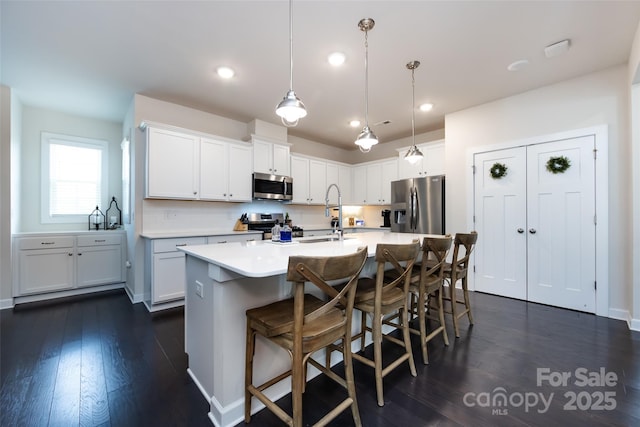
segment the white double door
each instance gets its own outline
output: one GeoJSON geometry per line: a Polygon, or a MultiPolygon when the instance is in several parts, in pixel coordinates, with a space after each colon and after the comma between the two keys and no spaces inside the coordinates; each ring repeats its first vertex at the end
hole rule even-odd
{"type": "Polygon", "coordinates": [[[474,158],[474,214],[479,237],[476,249],[475,289],[484,292],[588,312],[595,312],[596,293],[595,250],[595,140],[593,136],[575,138],[476,154],[474,158]],[[547,163],[551,157],[565,156],[570,162],[570,167],[563,173],[552,173],[547,170],[547,163]],[[497,162],[508,167],[506,175],[498,179],[492,177],[490,170],[497,162]]]}

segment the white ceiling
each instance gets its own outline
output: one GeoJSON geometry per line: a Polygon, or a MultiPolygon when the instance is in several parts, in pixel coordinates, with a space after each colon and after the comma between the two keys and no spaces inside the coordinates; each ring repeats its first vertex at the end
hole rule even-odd
{"type": "MultiPolygon", "coordinates": [[[[367,16],[377,21],[369,36],[369,124],[390,120],[390,124],[372,127],[382,143],[411,135],[411,77],[404,64],[415,59],[422,63],[416,71],[416,103],[433,102],[436,108],[430,113],[416,112],[416,133],[443,128],[445,114],[627,62],[631,45],[640,17],[640,1],[317,1],[298,0],[293,2],[294,32],[294,90],[307,106],[308,114],[289,134],[349,149],[360,130],[348,127],[349,119],[364,119],[364,35],[356,24],[367,16]],[[571,39],[571,49],[564,55],[549,59],[544,57],[543,47],[566,38],[571,39]],[[329,67],[326,58],[333,50],[346,53],[347,62],[340,68],[329,67]],[[530,64],[519,72],[507,72],[508,64],[526,58],[530,64]]],[[[289,88],[289,6],[287,1],[0,1],[1,35],[1,82],[13,88],[23,103],[121,122],[135,92],[247,122],[255,118],[279,124],[274,108],[289,88]],[[229,65],[237,71],[231,81],[222,81],[215,73],[216,66],[229,65]]]]}

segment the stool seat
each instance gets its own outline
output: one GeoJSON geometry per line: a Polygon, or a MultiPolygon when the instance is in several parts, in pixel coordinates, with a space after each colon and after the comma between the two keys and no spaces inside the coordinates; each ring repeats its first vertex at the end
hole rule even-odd
{"type": "MultiPolygon", "coordinates": [[[[278,343],[289,351],[293,348],[294,298],[286,299],[264,306],[247,310],[246,315],[254,330],[261,335],[268,338],[278,336],[278,343]]],[[[337,308],[330,308],[327,312],[303,325],[302,334],[303,352],[309,352],[316,348],[321,348],[334,341],[341,336],[345,323],[343,311],[337,308]]],[[[307,315],[323,306],[326,302],[310,294],[304,294],[304,314],[307,315]]]]}
{"type": "Polygon", "coordinates": [[[311,357],[315,352],[338,341],[342,341],[342,349],[347,348],[346,342],[351,343],[351,327],[357,280],[367,259],[367,247],[360,247],[352,254],[328,257],[290,256],[286,279],[293,284],[293,298],[246,310],[245,394],[245,423],[250,423],[252,398],[256,398],[288,426],[303,427],[303,395],[306,384],[307,364],[311,364],[347,390],[347,396],[319,420],[316,425],[324,425],[350,407],[355,425],[361,427],[361,421],[357,404],[350,351],[343,351],[344,369],[344,379],[311,357]],[[256,346],[256,336],[261,336],[286,350],[291,358],[291,368],[259,385],[253,384],[253,364],[256,346]],[[286,378],[291,378],[292,415],[286,412],[263,392],[286,378]],[[305,293],[305,284],[313,284],[325,295],[326,300],[305,293]],[[327,282],[341,281],[347,283],[338,291],[327,282]]]}

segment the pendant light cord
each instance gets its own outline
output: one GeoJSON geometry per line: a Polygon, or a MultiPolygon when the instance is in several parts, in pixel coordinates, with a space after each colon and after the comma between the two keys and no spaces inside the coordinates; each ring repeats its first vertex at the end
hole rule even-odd
{"type": "Polygon", "coordinates": [[[414,148],[416,146],[415,141],[415,78],[414,76],[415,68],[411,68],[412,78],[412,140],[414,148]]]}
{"type": "Polygon", "coordinates": [[[368,122],[368,30],[365,30],[365,126],[369,129],[368,122]]]}
{"type": "Polygon", "coordinates": [[[290,55],[290,90],[293,91],[293,0],[289,0],[289,33],[290,55]]]}

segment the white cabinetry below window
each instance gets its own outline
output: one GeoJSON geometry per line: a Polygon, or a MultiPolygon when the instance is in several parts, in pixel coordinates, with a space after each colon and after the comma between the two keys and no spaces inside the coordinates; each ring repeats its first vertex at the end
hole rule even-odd
{"type": "Polygon", "coordinates": [[[19,297],[61,291],[72,291],[79,288],[103,285],[118,284],[124,282],[124,266],[123,233],[114,233],[78,235],[52,235],[37,237],[14,237],[14,259],[17,265],[14,264],[14,296],[19,297]]]}

